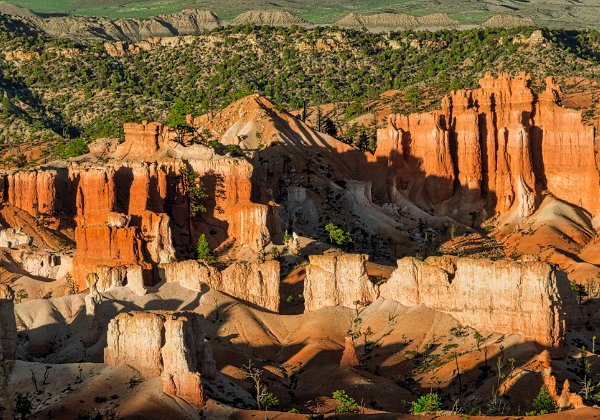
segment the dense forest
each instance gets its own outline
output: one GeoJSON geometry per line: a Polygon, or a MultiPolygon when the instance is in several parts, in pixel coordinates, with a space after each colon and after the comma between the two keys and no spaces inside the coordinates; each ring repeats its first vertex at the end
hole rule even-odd
{"type": "Polygon", "coordinates": [[[485,71],[531,72],[536,82],[548,75],[600,78],[600,31],[543,31],[543,40],[532,41],[533,28],[505,29],[476,29],[465,31],[374,33],[366,31],[341,30],[335,27],[304,29],[299,27],[277,28],[250,25],[226,27],[185,39],[177,45],[118,45],[120,53],[115,53],[115,45],[96,41],[82,42],[67,40],[47,39],[19,21],[0,14],[0,142],[7,143],[80,140],[73,147],[99,137],[121,136],[122,122],[148,120],[166,121],[172,109],[197,115],[216,112],[236,100],[252,93],[264,94],[282,108],[290,110],[336,102],[344,105],[344,122],[363,112],[368,103],[390,89],[402,92],[395,96],[394,110],[405,112],[436,106],[436,100],[451,90],[464,87],[474,87],[485,71]]]}

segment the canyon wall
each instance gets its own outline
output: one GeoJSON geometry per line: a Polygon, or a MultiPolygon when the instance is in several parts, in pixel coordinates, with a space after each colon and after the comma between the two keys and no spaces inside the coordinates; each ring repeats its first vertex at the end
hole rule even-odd
{"type": "Polygon", "coordinates": [[[178,257],[178,250],[191,247],[200,233],[206,233],[212,247],[233,238],[238,246],[246,246],[257,253],[270,241],[270,235],[267,225],[269,206],[252,202],[252,165],[244,160],[218,156],[210,149],[199,146],[184,147],[172,139],[173,133],[159,123],[125,124],[125,141],[113,148],[108,163],[79,161],[9,172],[0,174],[0,197],[4,205],[10,205],[25,211],[36,218],[37,223],[51,229],[75,228],[74,235],[77,248],[73,263],[73,278],[80,289],[84,289],[86,275],[103,267],[141,267],[146,283],[152,284],[157,281],[156,268],[159,264],[175,261],[178,257]],[[207,196],[201,200],[206,211],[197,216],[191,214],[181,173],[185,169],[193,169],[207,196]]]}
{"type": "Polygon", "coordinates": [[[398,191],[425,209],[432,209],[439,214],[446,214],[456,207],[465,215],[474,210],[478,211],[485,207],[501,214],[511,213],[519,217],[526,217],[532,214],[540,202],[540,191],[549,190],[557,197],[585,209],[595,216],[600,212],[600,198],[593,192],[600,184],[600,174],[595,161],[595,128],[582,122],[582,112],[561,107],[562,93],[551,77],[547,79],[545,90],[536,98],[530,88],[530,77],[524,74],[511,78],[502,72],[496,80],[488,73],[480,82],[480,88],[456,91],[442,101],[441,110],[418,114],[389,116],[387,127],[378,130],[378,143],[374,158],[378,166],[385,166],[387,175],[373,179],[375,191],[379,192],[381,200],[389,200],[398,191]]]}
{"type": "Polygon", "coordinates": [[[158,312],[134,312],[120,314],[109,322],[107,337],[107,344],[104,355],[104,362],[113,366],[125,364],[137,369],[146,379],[161,376],[163,390],[166,394],[178,397],[197,407],[204,403],[204,396],[200,377],[201,365],[205,352],[203,339],[204,335],[201,316],[192,313],[178,312],[158,312]]]}
{"type": "Polygon", "coordinates": [[[323,307],[341,306],[351,308],[356,307],[355,302],[370,303],[377,298],[377,291],[367,275],[366,263],[368,255],[342,254],[344,255],[309,255],[309,263],[306,267],[306,276],[304,287],[305,310],[313,311],[323,307]]]}
{"type": "Polygon", "coordinates": [[[173,263],[160,264],[163,279],[167,282],[176,282],[186,288],[200,292],[204,292],[209,287],[250,303],[274,312],[278,312],[280,303],[280,265],[278,261],[255,262],[251,263],[237,262],[230,265],[225,269],[221,271],[195,260],[190,260],[173,263]]]}
{"type": "Polygon", "coordinates": [[[565,275],[548,264],[540,262],[491,261],[484,259],[433,257],[423,261],[408,257],[397,261],[398,265],[388,280],[375,284],[368,278],[365,255],[341,255],[337,256],[311,256],[306,271],[304,294],[306,311],[311,311],[330,306],[356,307],[358,302],[365,306],[378,298],[390,299],[408,307],[421,305],[450,314],[461,323],[477,329],[508,334],[518,334],[545,345],[555,346],[563,341],[566,330],[566,309],[572,298],[565,275]]]}
{"type": "Polygon", "coordinates": [[[421,305],[450,314],[460,322],[476,329],[518,334],[546,345],[556,346],[563,340],[566,332],[566,308],[559,290],[559,282],[569,285],[563,272],[553,270],[551,265],[540,262],[493,261],[482,259],[458,258],[454,264],[448,265],[448,259],[432,257],[423,262],[413,258],[405,258],[398,261],[398,267],[393,273],[390,279],[379,287],[380,296],[400,303],[406,306],[421,305]]]}

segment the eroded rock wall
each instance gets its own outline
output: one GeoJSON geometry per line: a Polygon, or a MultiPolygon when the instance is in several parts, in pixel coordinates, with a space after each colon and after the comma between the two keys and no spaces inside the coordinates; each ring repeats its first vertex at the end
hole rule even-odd
{"type": "Polygon", "coordinates": [[[304,294],[306,311],[313,311],[324,307],[339,306],[355,309],[357,301],[365,305],[380,297],[394,301],[409,307],[421,305],[450,314],[462,323],[481,330],[520,335],[545,345],[556,346],[563,341],[566,330],[566,309],[573,297],[570,293],[566,276],[549,264],[540,262],[491,261],[484,259],[433,257],[423,261],[412,258],[399,259],[390,279],[376,285],[367,276],[366,257],[362,255],[342,255],[338,256],[311,256],[306,271],[304,294]]]}
{"type": "Polygon", "coordinates": [[[276,261],[246,263],[242,262],[232,264],[222,271],[195,260],[177,262],[160,265],[163,279],[167,282],[176,282],[186,288],[200,292],[204,292],[209,287],[250,303],[275,312],[279,311],[280,299],[280,264],[276,261]]]}
{"type": "Polygon", "coordinates": [[[405,258],[398,261],[398,267],[393,273],[390,279],[379,287],[380,296],[400,303],[407,306],[423,305],[450,314],[460,322],[477,329],[508,333],[516,333],[545,345],[555,346],[563,341],[566,330],[566,317],[564,299],[559,292],[559,282],[568,282],[562,272],[555,271],[551,265],[540,262],[493,261],[482,259],[458,258],[451,272],[446,271],[436,258],[420,261],[413,258],[405,258]]]}
{"type": "Polygon", "coordinates": [[[125,141],[114,148],[113,157],[108,163],[83,161],[4,173],[0,180],[2,202],[25,211],[49,228],[54,229],[75,227],[76,252],[73,263],[73,278],[80,289],[85,289],[85,275],[103,267],[142,267],[150,283],[156,278],[154,269],[160,264],[178,260],[178,249],[188,248],[193,244],[200,233],[206,233],[213,247],[233,238],[238,246],[246,246],[257,253],[271,240],[268,226],[269,206],[252,202],[252,165],[246,160],[215,156],[211,149],[195,146],[186,148],[172,139],[173,133],[159,123],[125,124],[125,141]],[[192,169],[201,181],[206,195],[202,203],[206,209],[201,218],[191,216],[181,176],[183,169],[192,169]]]}
{"type": "MultiPolygon", "coordinates": [[[[463,215],[486,208],[503,215],[512,212],[522,218],[531,215],[539,204],[541,191],[549,190],[557,197],[587,210],[594,216],[600,212],[600,199],[593,192],[600,184],[600,174],[595,161],[595,128],[583,122],[581,112],[561,107],[562,93],[551,77],[546,80],[546,90],[536,97],[530,88],[530,77],[522,73],[514,78],[502,73],[495,79],[488,73],[480,82],[480,89],[455,91],[442,101],[441,110],[407,116],[390,115],[387,126],[378,131],[378,144],[375,158],[378,166],[387,166],[387,176],[378,176],[373,180],[375,191],[387,190],[389,199],[394,197],[394,190],[401,192],[423,208],[442,214],[454,209],[461,211],[463,215]]],[[[372,168],[369,173],[381,173],[372,168]]]]}
{"type": "Polygon", "coordinates": [[[197,407],[203,405],[204,397],[200,374],[204,351],[202,320],[198,314],[180,312],[132,312],[121,314],[111,320],[108,327],[107,340],[104,356],[104,362],[114,366],[125,364],[137,369],[146,378],[161,376],[164,392],[180,398],[197,407]]]}
{"type": "Polygon", "coordinates": [[[306,268],[306,276],[304,287],[305,310],[312,311],[325,307],[340,306],[351,308],[356,306],[355,302],[366,304],[370,303],[377,298],[378,292],[368,276],[366,267],[367,255],[349,254],[342,255],[314,255],[309,257],[309,263],[306,268]]]}

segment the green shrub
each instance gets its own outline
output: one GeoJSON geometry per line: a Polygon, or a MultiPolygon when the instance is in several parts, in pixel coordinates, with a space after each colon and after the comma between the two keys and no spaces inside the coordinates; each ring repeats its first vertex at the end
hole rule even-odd
{"type": "Polygon", "coordinates": [[[335,390],[332,395],[333,399],[337,401],[340,405],[336,409],[336,413],[354,413],[358,411],[358,406],[355,400],[346,394],[345,390],[335,390]]]}
{"type": "Polygon", "coordinates": [[[205,234],[201,234],[198,239],[197,246],[197,258],[209,264],[213,264],[217,261],[214,255],[213,255],[207,240],[205,234]]]}
{"type": "Polygon", "coordinates": [[[280,402],[278,398],[271,393],[269,392],[263,392],[260,397],[260,401],[261,407],[267,410],[271,408],[276,407],[280,402]]]}
{"type": "Polygon", "coordinates": [[[76,157],[90,152],[89,148],[85,140],[80,138],[76,138],[67,143],[61,155],[62,159],[67,159],[72,157],[76,157]]]}
{"type": "Polygon", "coordinates": [[[176,98],[171,108],[169,115],[167,119],[167,123],[170,127],[183,126],[187,126],[186,115],[192,114],[192,109],[190,105],[186,103],[180,98],[176,98]]]}
{"type": "Polygon", "coordinates": [[[557,410],[556,404],[550,395],[546,387],[543,384],[537,396],[534,400],[532,404],[533,412],[528,412],[528,414],[534,413],[534,415],[540,415],[552,413],[557,410]]]}
{"type": "Polygon", "coordinates": [[[230,154],[233,157],[239,157],[243,156],[243,152],[239,145],[228,145],[223,148],[223,152],[226,154],[230,154]]]}
{"type": "Polygon", "coordinates": [[[59,144],[54,147],[52,151],[52,154],[59,157],[63,159],[67,159],[83,155],[89,153],[89,148],[86,140],[80,138],[76,138],[71,140],[65,144],[59,144]]]}
{"type": "Polygon", "coordinates": [[[414,413],[419,413],[437,411],[441,410],[441,398],[436,392],[431,392],[427,394],[420,397],[415,401],[411,402],[412,407],[411,412],[414,413]]]}
{"type": "Polygon", "coordinates": [[[330,241],[335,244],[339,246],[343,246],[353,242],[353,239],[350,232],[345,231],[337,226],[331,223],[330,223],[325,226],[325,230],[326,230],[329,236],[330,241]]]}

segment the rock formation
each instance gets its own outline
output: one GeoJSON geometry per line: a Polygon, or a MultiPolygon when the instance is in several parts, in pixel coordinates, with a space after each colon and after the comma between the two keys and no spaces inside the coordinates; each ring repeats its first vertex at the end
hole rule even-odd
{"type": "Polygon", "coordinates": [[[4,247],[9,248],[14,246],[25,245],[32,245],[32,237],[22,232],[22,228],[8,228],[6,229],[0,229],[0,247],[4,247]]]}
{"type": "MultiPolygon", "coordinates": [[[[126,364],[136,369],[146,378],[161,376],[162,380],[163,392],[180,398],[197,407],[203,405],[204,397],[200,375],[201,361],[206,359],[204,352],[203,333],[200,316],[192,313],[178,312],[133,312],[120,314],[109,323],[104,358],[105,363],[115,366],[122,364],[126,364]]],[[[213,368],[209,365],[208,370],[213,368]]]]}
{"type": "Polygon", "coordinates": [[[374,284],[367,275],[366,258],[362,255],[344,255],[339,257],[333,256],[311,256],[306,271],[304,294],[306,311],[312,311],[329,306],[341,306],[354,309],[359,301],[366,306],[379,297],[394,301],[409,307],[421,305],[450,314],[462,323],[481,330],[520,335],[545,345],[556,346],[563,341],[566,330],[566,309],[572,298],[565,275],[548,264],[534,261],[529,262],[493,261],[483,259],[432,257],[425,261],[409,258],[398,260],[398,266],[389,279],[381,284],[374,284]]]}
{"type": "Polygon", "coordinates": [[[163,273],[163,277],[166,282],[178,282],[181,286],[203,293],[203,285],[277,313],[280,303],[280,269],[279,262],[273,261],[246,263],[233,263],[222,271],[195,260],[189,260],[175,263],[162,264],[160,268],[163,273]]]}
{"type": "Polygon", "coordinates": [[[14,360],[15,358],[17,334],[16,327],[16,322],[14,310],[14,291],[8,286],[0,283],[0,359],[14,360]]]}
{"type": "Polygon", "coordinates": [[[375,29],[389,29],[397,30],[420,29],[448,28],[458,26],[459,22],[450,18],[447,14],[438,13],[422,16],[417,16],[395,13],[381,13],[369,15],[365,15],[354,13],[350,13],[336,22],[336,26],[344,27],[359,28],[363,27],[375,29]]]}
{"type": "Polygon", "coordinates": [[[524,74],[511,78],[503,72],[496,80],[488,73],[480,82],[480,89],[456,91],[442,101],[442,110],[406,116],[390,115],[387,127],[378,130],[378,144],[375,158],[387,166],[387,176],[372,180],[380,200],[389,201],[399,192],[422,207],[442,214],[455,207],[466,221],[469,212],[487,208],[507,217],[511,215],[518,220],[531,215],[541,200],[540,191],[549,190],[557,197],[597,215],[600,211],[598,195],[591,193],[590,185],[600,185],[600,174],[594,162],[594,127],[583,122],[581,112],[561,107],[561,91],[551,78],[547,78],[545,91],[536,98],[530,88],[530,77],[524,74]],[[577,176],[564,177],[565,170],[577,176]]]}
{"type": "Polygon", "coordinates": [[[348,335],[345,339],[344,348],[341,360],[340,361],[340,368],[349,367],[347,366],[354,367],[358,367],[360,363],[357,356],[353,338],[348,335]]]}
{"type": "Polygon", "coordinates": [[[493,28],[508,28],[525,27],[534,26],[534,23],[531,19],[508,15],[495,15],[483,23],[482,27],[493,28]]]}
{"type": "Polygon", "coordinates": [[[398,261],[398,267],[393,273],[390,279],[379,287],[380,296],[408,306],[422,305],[451,314],[460,322],[476,329],[495,331],[505,333],[516,333],[545,345],[556,346],[563,341],[566,330],[566,305],[559,291],[568,282],[564,273],[554,270],[551,265],[540,262],[491,261],[483,259],[458,258],[453,266],[447,266],[448,259],[430,258],[424,262],[409,257],[398,261]]]}
{"type": "Polygon", "coordinates": [[[13,6],[0,5],[0,13],[5,13],[19,17],[50,37],[63,38],[116,40],[133,42],[154,37],[167,37],[196,34],[221,26],[221,21],[213,12],[194,9],[185,9],[180,12],[167,15],[156,16],[144,19],[119,19],[113,20],[101,17],[65,16],[47,16],[34,13],[27,9],[13,6]]]}
{"type": "Polygon", "coordinates": [[[215,379],[217,372],[216,362],[214,358],[212,349],[209,343],[205,341],[202,355],[200,371],[203,377],[207,379],[215,379]]]}
{"type": "MultiPolygon", "coordinates": [[[[159,264],[175,261],[179,250],[189,248],[201,232],[208,230],[210,240],[218,244],[233,238],[238,246],[246,246],[258,253],[270,239],[268,224],[270,206],[251,201],[253,166],[244,160],[225,157],[216,158],[211,149],[199,147],[182,148],[173,138],[173,133],[159,123],[125,124],[125,141],[115,147],[112,155],[117,159],[105,164],[85,162],[70,162],[68,166],[42,167],[30,170],[13,171],[2,174],[0,180],[2,202],[28,213],[46,227],[52,229],[61,229],[75,224],[76,253],[73,262],[73,277],[80,290],[84,290],[86,274],[96,272],[99,276],[98,290],[138,281],[137,293],[143,293],[143,287],[157,282],[156,268],[159,264]],[[207,196],[203,204],[207,210],[201,220],[191,215],[181,174],[184,169],[193,170],[202,184],[207,196]],[[174,156],[156,159],[165,154],[174,156]]],[[[5,240],[11,244],[27,240],[11,237],[5,240]]]]}
{"type": "Polygon", "coordinates": [[[242,13],[233,20],[233,24],[240,25],[251,24],[277,26],[300,25],[306,25],[310,23],[298,17],[293,12],[282,10],[249,10],[249,11],[242,13]]]}
{"type": "Polygon", "coordinates": [[[356,306],[355,302],[366,304],[373,302],[377,297],[377,290],[368,277],[366,267],[367,255],[360,255],[347,254],[343,255],[309,255],[309,263],[306,268],[306,277],[304,287],[305,310],[310,311],[318,310],[323,307],[340,306],[351,308],[356,306]]]}
{"type": "Polygon", "coordinates": [[[88,347],[96,343],[101,330],[101,313],[100,308],[102,301],[102,296],[97,290],[98,276],[94,273],[89,273],[86,280],[88,293],[85,297],[85,301],[86,315],[88,323],[88,329],[86,333],[86,336],[83,341],[84,346],[88,347]]]}
{"type": "Polygon", "coordinates": [[[582,397],[576,393],[571,393],[569,380],[565,379],[560,393],[557,384],[557,379],[552,368],[552,362],[550,354],[547,349],[522,366],[512,371],[500,386],[499,391],[500,395],[507,393],[520,379],[527,375],[534,374],[539,374],[549,394],[560,410],[564,410],[583,407],[584,405],[582,397]]]}

